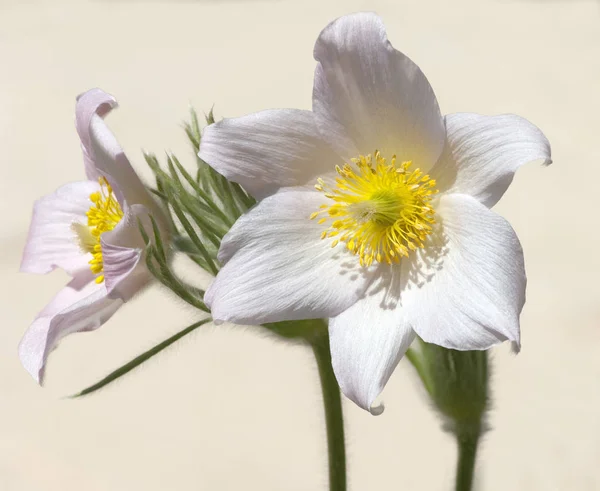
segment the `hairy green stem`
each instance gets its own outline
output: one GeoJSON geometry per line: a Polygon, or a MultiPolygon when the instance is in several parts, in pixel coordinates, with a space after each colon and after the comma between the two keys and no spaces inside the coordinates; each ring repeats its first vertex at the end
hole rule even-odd
{"type": "Polygon", "coordinates": [[[457,433],[458,455],[455,490],[458,491],[471,491],[473,483],[476,455],[479,437],[479,432],[472,432],[462,435],[457,433]]]}
{"type": "Polygon", "coordinates": [[[345,447],[344,428],[341,396],[339,386],[335,377],[331,361],[329,338],[327,328],[317,332],[311,342],[317,364],[321,383],[325,416],[328,446],[329,478],[329,491],[346,491],[346,468],[345,447]]]}
{"type": "Polygon", "coordinates": [[[427,343],[418,338],[406,354],[406,358],[411,362],[431,399],[433,406],[439,413],[442,419],[444,429],[455,436],[458,447],[458,456],[455,487],[456,491],[471,491],[473,485],[477,446],[482,433],[486,428],[486,412],[489,406],[489,371],[487,351],[458,351],[427,343]]]}

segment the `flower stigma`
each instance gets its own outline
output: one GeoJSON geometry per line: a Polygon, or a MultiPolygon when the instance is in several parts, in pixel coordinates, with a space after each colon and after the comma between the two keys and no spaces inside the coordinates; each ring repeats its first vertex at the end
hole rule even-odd
{"type": "Polygon", "coordinates": [[[89,198],[92,204],[86,214],[87,218],[87,224],[74,223],[72,227],[78,237],[80,246],[84,252],[91,253],[93,257],[89,262],[90,268],[93,273],[99,275],[94,279],[97,284],[104,282],[103,267],[103,258],[100,238],[103,233],[113,230],[123,217],[123,212],[119,203],[114,194],[111,186],[105,177],[99,178],[100,190],[91,194],[89,198]]]}
{"type": "Polygon", "coordinates": [[[388,163],[377,150],[373,155],[361,156],[335,168],[338,176],[335,180],[335,186],[330,186],[321,178],[317,179],[316,189],[333,203],[321,205],[319,210],[310,215],[311,220],[320,217],[317,223],[324,223],[331,219],[329,226],[321,235],[321,239],[333,238],[332,248],[344,241],[348,250],[357,255],[362,266],[369,266],[375,261],[388,264],[397,263],[410,252],[422,247],[427,236],[431,233],[435,212],[430,202],[437,192],[435,188],[436,182],[419,169],[409,170],[413,162],[407,161],[397,165],[395,155],[388,163]]]}

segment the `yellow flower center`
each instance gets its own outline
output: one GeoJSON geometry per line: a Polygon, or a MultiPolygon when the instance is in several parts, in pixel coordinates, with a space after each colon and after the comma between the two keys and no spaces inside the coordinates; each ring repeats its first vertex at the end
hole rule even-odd
{"type": "Polygon", "coordinates": [[[123,212],[118,202],[108,181],[102,176],[99,180],[101,190],[93,193],[89,197],[92,204],[87,213],[87,225],[79,224],[74,224],[73,228],[77,234],[81,248],[86,252],[91,253],[93,257],[89,262],[91,271],[98,275],[95,280],[97,284],[104,282],[103,267],[103,258],[100,238],[103,233],[113,230],[123,217],[123,212]]]}
{"type": "Polygon", "coordinates": [[[360,265],[369,266],[375,261],[390,264],[399,262],[402,257],[423,246],[426,238],[431,232],[435,213],[430,201],[437,192],[435,188],[436,182],[418,169],[410,170],[412,162],[404,162],[397,166],[395,155],[389,163],[376,151],[373,158],[371,154],[353,159],[341,167],[336,165],[337,178],[334,186],[330,186],[320,177],[315,188],[331,201],[310,216],[311,220],[320,217],[318,224],[330,221],[329,226],[321,235],[322,239],[333,238],[332,247],[337,246],[340,241],[345,242],[348,250],[359,256],[360,265]]]}

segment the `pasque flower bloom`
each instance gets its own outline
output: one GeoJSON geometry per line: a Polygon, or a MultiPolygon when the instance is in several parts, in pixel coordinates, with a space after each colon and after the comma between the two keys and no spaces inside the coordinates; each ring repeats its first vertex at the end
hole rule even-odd
{"type": "Polygon", "coordinates": [[[45,362],[49,354],[66,335],[76,332],[94,330],[106,322],[121,305],[147,284],[151,277],[142,260],[144,243],[139,230],[139,221],[148,226],[150,213],[154,217],[162,230],[168,235],[168,225],[162,210],[154,201],[134,171],[119,145],[102,118],[116,105],[116,99],[98,89],[93,89],[79,96],[76,106],[76,126],[81,142],[87,180],[65,185],[36,202],[20,271],[44,274],[61,267],[73,278],[38,315],[23,337],[19,347],[20,359],[27,370],[40,384],[43,378],[45,362]]]}
{"type": "Polygon", "coordinates": [[[227,119],[205,128],[199,155],[220,173],[244,186],[260,202],[237,221],[222,243],[218,258],[224,265],[204,297],[216,320],[248,324],[322,317],[329,318],[332,364],[343,392],[364,409],[369,409],[415,336],[444,347],[462,350],[485,349],[504,340],[520,343],[519,316],[525,301],[526,278],[522,250],[517,236],[506,220],[490,210],[504,193],[520,165],[537,159],[550,164],[550,145],[539,129],[516,115],[486,116],[464,113],[441,116],[436,97],[424,74],[409,58],[391,46],[380,18],[367,12],[338,18],[321,32],[314,50],[316,65],[312,110],[270,110],[235,119],[227,119]]]}

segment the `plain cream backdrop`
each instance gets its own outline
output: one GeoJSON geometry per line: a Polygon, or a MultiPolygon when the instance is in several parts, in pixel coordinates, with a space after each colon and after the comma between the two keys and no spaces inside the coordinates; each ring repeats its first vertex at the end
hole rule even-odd
{"type": "MultiPolygon", "coordinates": [[[[600,175],[600,12],[598,3],[582,1],[454,0],[392,1],[322,0],[153,2],[149,1],[43,2],[3,0],[0,4],[1,293],[2,325],[0,338],[0,489],[10,491],[239,490],[326,490],[325,443],[317,373],[309,350],[281,343],[256,328],[205,327],[106,390],[80,401],[65,398],[194,320],[194,312],[155,287],[126,306],[99,332],[68,338],[50,359],[46,388],[38,388],[19,364],[16,347],[26,326],[66,279],[60,271],[43,278],[17,273],[33,201],[62,184],[83,178],[82,159],[73,123],[75,95],[96,85],[115,95],[122,106],[107,120],[136,167],[147,177],[140,149],[175,151],[184,162],[194,165],[180,126],[190,103],[204,111],[215,105],[217,116],[235,116],[271,107],[310,108],[313,70],[312,48],[319,31],[335,17],[358,10],[375,10],[384,18],[392,43],[419,63],[435,89],[443,112],[520,113],[542,128],[553,145],[554,165],[548,168],[532,165],[522,169],[496,210],[509,219],[523,242],[529,279],[527,303],[522,317],[523,351],[515,358],[504,345],[493,350],[493,409],[489,417],[493,430],[484,437],[478,462],[479,490],[600,490],[600,336],[598,199],[600,175]]],[[[450,490],[454,472],[455,444],[440,429],[407,362],[401,362],[383,395],[387,410],[377,419],[346,401],[350,490],[450,490]]],[[[189,263],[179,262],[181,270],[192,275],[189,263]]]]}

